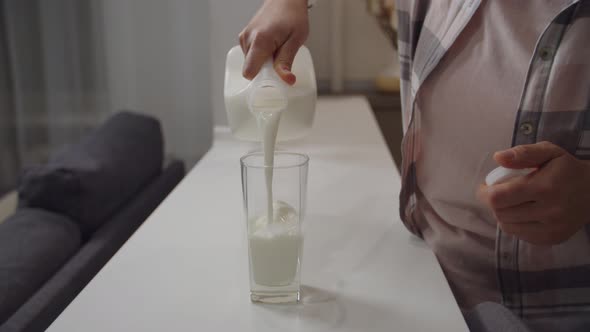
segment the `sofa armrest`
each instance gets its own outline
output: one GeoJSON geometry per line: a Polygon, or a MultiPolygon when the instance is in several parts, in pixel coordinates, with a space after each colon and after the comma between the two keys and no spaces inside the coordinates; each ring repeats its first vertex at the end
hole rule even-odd
{"type": "Polygon", "coordinates": [[[82,290],[156,208],[160,203],[185,176],[184,163],[177,161],[170,164],[161,175],[154,180],[110,218],[66,264],[36,293],[14,314],[0,327],[0,332],[44,331],[82,290]]]}

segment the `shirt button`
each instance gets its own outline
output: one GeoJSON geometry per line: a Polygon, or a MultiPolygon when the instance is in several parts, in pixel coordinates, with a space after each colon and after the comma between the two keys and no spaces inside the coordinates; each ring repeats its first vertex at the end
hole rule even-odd
{"type": "Polygon", "coordinates": [[[552,49],[548,48],[541,48],[539,52],[539,55],[542,60],[546,61],[551,59],[553,54],[553,53],[552,49]]]}
{"type": "Polygon", "coordinates": [[[533,127],[531,123],[527,122],[520,124],[519,130],[522,134],[527,135],[528,135],[532,134],[533,130],[533,127]]]}

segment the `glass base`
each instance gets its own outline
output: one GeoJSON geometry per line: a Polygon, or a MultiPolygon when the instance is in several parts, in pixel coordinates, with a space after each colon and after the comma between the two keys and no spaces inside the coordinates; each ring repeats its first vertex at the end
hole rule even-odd
{"type": "Polygon", "coordinates": [[[300,300],[300,291],[286,292],[263,292],[251,291],[250,295],[251,301],[256,303],[277,304],[281,304],[298,303],[300,300]]]}

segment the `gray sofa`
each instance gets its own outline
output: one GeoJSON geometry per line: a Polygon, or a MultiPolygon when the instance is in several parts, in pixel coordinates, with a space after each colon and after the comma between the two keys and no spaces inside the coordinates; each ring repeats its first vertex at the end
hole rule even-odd
{"type": "Polygon", "coordinates": [[[155,119],[122,111],[81,142],[58,153],[46,164],[31,168],[24,172],[19,187],[19,207],[16,213],[0,225],[0,332],[29,331],[44,331],[108,261],[179,182],[185,175],[183,162],[171,161],[163,168],[163,145],[160,125],[155,119]]]}

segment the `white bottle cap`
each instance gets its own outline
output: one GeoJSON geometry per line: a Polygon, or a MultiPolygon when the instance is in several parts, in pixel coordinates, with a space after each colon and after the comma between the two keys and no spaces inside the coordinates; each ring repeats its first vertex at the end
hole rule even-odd
{"type": "Polygon", "coordinates": [[[485,181],[486,185],[492,185],[501,183],[509,180],[516,177],[525,176],[529,174],[535,170],[535,168],[515,169],[511,169],[503,167],[498,167],[493,170],[486,176],[485,181]]]}

